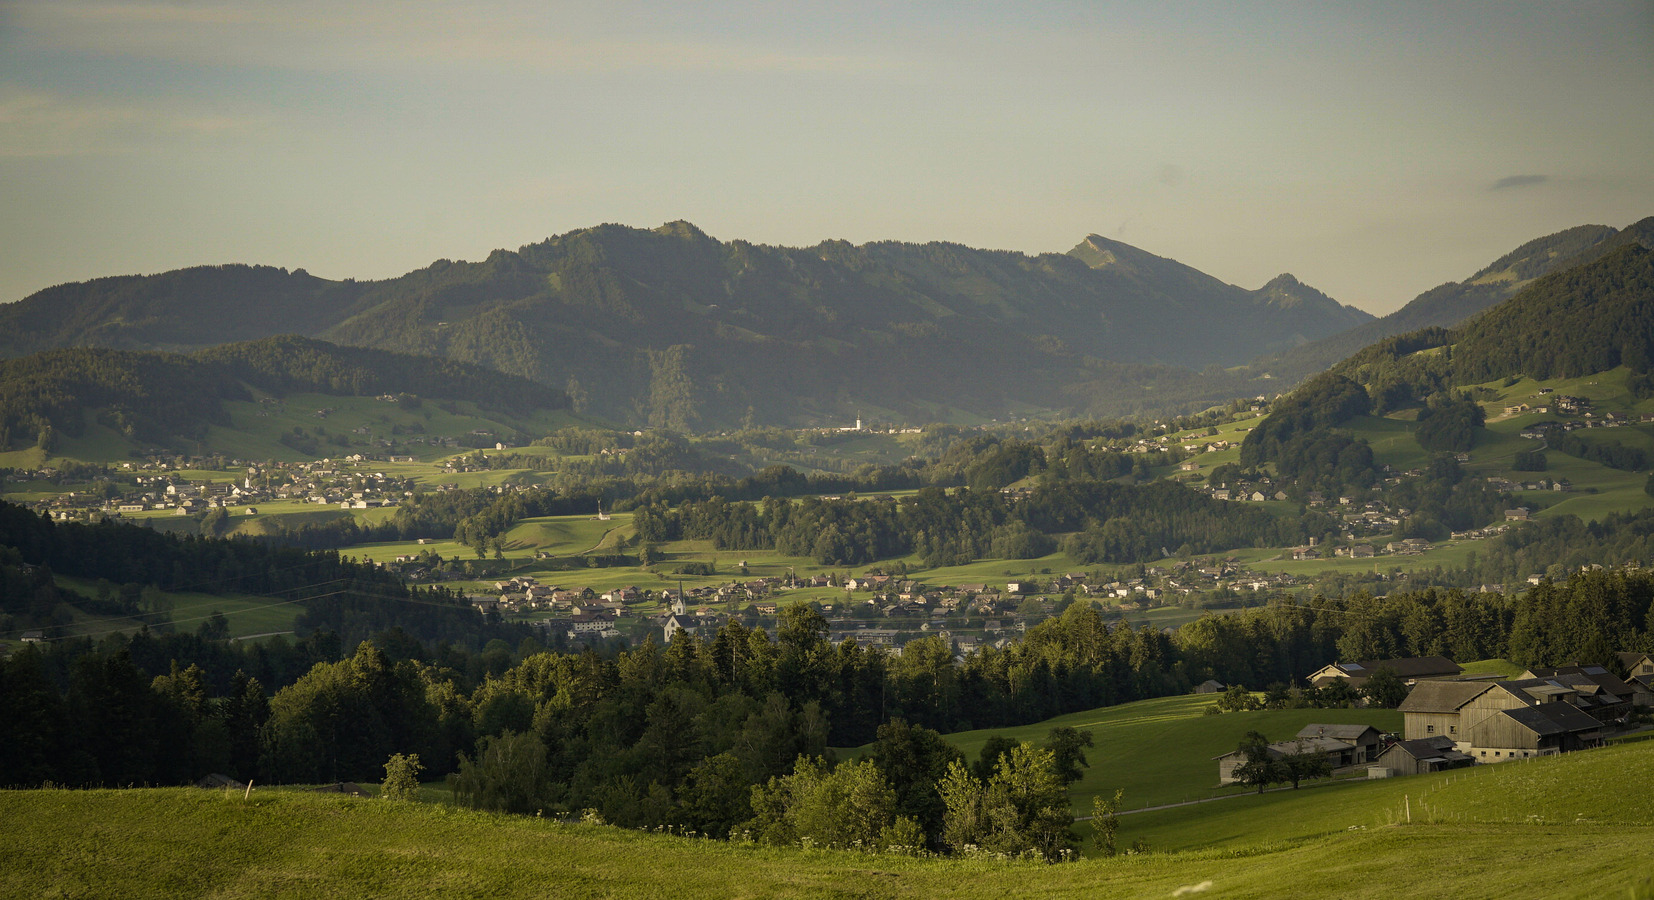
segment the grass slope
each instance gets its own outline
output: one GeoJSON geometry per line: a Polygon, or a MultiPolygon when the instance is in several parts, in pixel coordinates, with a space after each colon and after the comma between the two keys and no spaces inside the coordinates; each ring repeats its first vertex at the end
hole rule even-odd
{"type": "Polygon", "coordinates": [[[1062,726],[1091,731],[1096,746],[1086,753],[1090,766],[1070,792],[1076,814],[1089,815],[1093,796],[1125,789],[1124,808],[1132,809],[1243,792],[1244,788],[1218,786],[1217,764],[1212,758],[1234,749],[1245,733],[1256,729],[1271,740],[1292,739],[1305,724],[1369,723],[1383,731],[1398,731],[1402,725],[1400,712],[1377,709],[1329,709],[1270,710],[1209,716],[1202,713],[1217,699],[1211,695],[1190,695],[1141,701],[1056,717],[1034,725],[953,733],[945,738],[974,760],[989,737],[996,735],[1042,744],[1051,728],[1062,726]]]}
{"type": "Polygon", "coordinates": [[[1127,843],[1141,839],[1156,851],[1219,849],[1238,851],[1264,843],[1295,842],[1354,831],[1372,831],[1411,821],[1415,825],[1480,826],[1518,826],[1530,833],[1560,825],[1625,827],[1654,825],[1654,779],[1626,776],[1654,764],[1654,743],[1643,741],[1576,754],[1483,766],[1436,775],[1329,784],[1300,790],[1251,794],[1217,802],[1136,813],[1121,819],[1121,838],[1127,843]]]}
{"type": "MultiPolygon", "coordinates": [[[[258,789],[248,801],[238,793],[182,789],[0,792],[0,895],[23,897],[290,897],[314,900],[337,897],[667,897],[679,900],[702,897],[1173,897],[1197,894],[1223,898],[1452,896],[1458,898],[1650,897],[1646,850],[1654,833],[1654,780],[1640,779],[1627,790],[1623,773],[1654,765],[1654,744],[1644,743],[1567,757],[1491,767],[1455,779],[1406,779],[1226,801],[1179,810],[1251,812],[1234,827],[1240,838],[1193,852],[1159,852],[1049,866],[1023,862],[929,859],[757,847],[465,811],[451,807],[258,789]],[[1394,827],[1378,816],[1396,792],[1423,791],[1428,780],[1431,813],[1394,827]],[[1304,816],[1359,792],[1368,789],[1364,819],[1306,825],[1304,816]],[[1597,814],[1580,821],[1581,805],[1597,814]]],[[[1138,834],[1142,814],[1123,820],[1125,838],[1138,834]]]]}

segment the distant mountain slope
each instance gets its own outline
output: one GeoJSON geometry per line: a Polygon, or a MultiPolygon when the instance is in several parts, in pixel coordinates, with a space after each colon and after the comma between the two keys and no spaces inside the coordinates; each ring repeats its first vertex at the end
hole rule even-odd
{"type": "MultiPolygon", "coordinates": [[[[1245,436],[1239,459],[1244,467],[1271,464],[1279,477],[1326,493],[1372,487],[1380,475],[1371,443],[1346,427],[1359,417],[1416,409],[1408,426],[1419,447],[1428,452],[1469,452],[1481,444],[1488,402],[1503,399],[1498,388],[1519,384],[1524,377],[1540,381],[1584,378],[1624,367],[1631,369],[1624,383],[1633,397],[1646,398],[1654,383],[1654,251],[1627,240],[1595,260],[1538,278],[1510,298],[1451,330],[1435,326],[1381,340],[1313,378],[1274,405],[1270,413],[1245,436]]],[[[1410,506],[1438,535],[1486,523],[1500,511],[1493,498],[1455,487],[1453,493],[1410,506]]],[[[1551,438],[1548,443],[1557,451],[1637,474],[1638,488],[1649,459],[1637,442],[1551,438]]],[[[1459,479],[1451,467],[1431,478],[1459,479]]]]}
{"type": "Polygon", "coordinates": [[[219,347],[190,356],[165,352],[83,348],[53,350],[0,362],[0,451],[50,442],[53,435],[77,436],[93,420],[131,439],[166,446],[200,438],[207,426],[227,424],[224,401],[253,399],[253,390],[278,397],[299,393],[356,396],[409,393],[423,398],[472,401],[480,408],[516,414],[568,407],[568,398],[558,390],[486,368],[452,361],[356,347],[342,347],[309,338],[285,336],[219,347]]]}
{"type": "Polygon", "coordinates": [[[1237,344],[1260,344],[1274,348],[1292,347],[1313,339],[1315,335],[1333,333],[1372,321],[1372,314],[1341,303],[1285,273],[1253,292],[1223,282],[1176,261],[1156,256],[1131,246],[1093,234],[1068,253],[1106,276],[1118,291],[1149,297],[1154,302],[1144,307],[1148,320],[1134,324],[1151,329],[1175,311],[1198,315],[1182,298],[1203,296],[1211,305],[1251,311],[1254,315],[1238,317],[1231,335],[1237,344]]]}
{"type": "Polygon", "coordinates": [[[1128,246],[1093,236],[1070,254],[1029,255],[944,244],[828,242],[805,249],[717,241],[686,222],[649,230],[607,225],[571,232],[473,263],[442,261],[395,279],[371,283],[333,282],[265,267],[226,266],[62,285],[0,309],[0,354],[15,355],[68,346],[192,349],[283,332],[474,363],[569,390],[581,407],[612,419],[680,428],[718,427],[745,420],[802,423],[844,420],[860,412],[912,421],[996,417],[1032,412],[1104,413],[1132,411],[1157,402],[1155,384],[1179,382],[1175,371],[1239,363],[1262,352],[1333,334],[1370,317],[1286,278],[1251,292],[1128,246]]]}
{"type": "Polygon", "coordinates": [[[1249,368],[1268,372],[1290,384],[1331,366],[1368,345],[1389,337],[1432,327],[1449,328],[1506,299],[1542,275],[1586,263],[1630,242],[1654,248],[1654,216],[1620,230],[1600,225],[1580,226],[1527,242],[1461,282],[1452,282],[1433,288],[1391,314],[1328,337],[1253,362],[1249,368]]]}
{"type": "Polygon", "coordinates": [[[1347,377],[1366,386],[1380,406],[1390,408],[1420,402],[1445,389],[1523,375],[1539,379],[1582,377],[1626,365],[1639,374],[1654,368],[1654,251],[1629,241],[1591,262],[1540,278],[1509,299],[1454,329],[1429,328],[1376,343],[1332,368],[1331,375],[1347,377]]]}
{"type": "Polygon", "coordinates": [[[227,265],[193,267],[150,276],[119,276],[51,287],[18,302],[0,306],[0,356],[19,356],[50,349],[97,346],[121,349],[186,350],[286,333],[316,333],[334,322],[364,288],[352,282],[331,282],[304,273],[265,266],[227,265]]]}
{"type": "Polygon", "coordinates": [[[1475,383],[1520,373],[1537,379],[1580,377],[1625,365],[1640,373],[1654,367],[1654,251],[1636,244],[1619,247],[1594,262],[1544,277],[1506,302],[1470,320],[1460,330],[1450,360],[1456,383],[1475,383]]]}

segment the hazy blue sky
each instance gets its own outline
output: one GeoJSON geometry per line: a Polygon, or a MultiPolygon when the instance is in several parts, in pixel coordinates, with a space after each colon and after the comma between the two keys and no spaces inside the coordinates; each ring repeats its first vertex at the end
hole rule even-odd
{"type": "Polygon", "coordinates": [[[790,3],[466,2],[0,0],[0,300],[14,300],[52,283],[218,262],[269,263],[332,277],[387,278],[442,257],[470,259],[604,221],[648,227],[683,217],[719,238],[806,246],[827,239],[941,241],[1027,251],[1066,250],[1094,231],[1251,288],[1286,270],[1344,301],[1384,313],[1439,282],[1460,279],[1524,240],[1581,223],[1621,226],[1654,213],[1654,2],[1615,3],[790,3]]]}

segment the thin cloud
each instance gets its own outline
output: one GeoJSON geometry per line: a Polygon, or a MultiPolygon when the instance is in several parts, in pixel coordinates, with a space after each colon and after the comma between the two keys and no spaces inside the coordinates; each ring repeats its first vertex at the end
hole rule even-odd
{"type": "Polygon", "coordinates": [[[0,92],[0,158],[80,156],[94,154],[126,152],[180,139],[190,140],[243,132],[268,125],[268,120],[260,115],[229,115],[182,110],[152,105],[107,103],[33,91],[0,92]]]}
{"type": "Polygon", "coordinates": [[[1545,175],[1527,174],[1529,175],[1513,175],[1498,179],[1488,190],[1495,191],[1533,186],[1547,182],[1549,178],[1545,175]]]}
{"type": "Polygon", "coordinates": [[[300,2],[274,7],[235,1],[183,6],[165,3],[65,2],[21,9],[18,25],[39,43],[67,50],[224,67],[256,65],[297,70],[332,71],[407,65],[423,68],[440,65],[554,73],[647,70],[679,72],[863,72],[893,67],[892,60],[769,46],[723,39],[667,39],[582,26],[562,27],[554,18],[532,8],[491,7],[484,14],[472,7],[451,8],[443,4],[417,3],[391,5],[300,2]]]}

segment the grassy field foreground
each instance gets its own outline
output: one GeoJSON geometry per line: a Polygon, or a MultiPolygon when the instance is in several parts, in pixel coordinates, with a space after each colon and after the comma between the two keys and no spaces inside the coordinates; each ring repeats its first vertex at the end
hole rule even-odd
{"type": "MultiPolygon", "coordinates": [[[[1218,848],[1096,859],[1055,866],[990,860],[927,859],[757,847],[465,811],[452,807],[275,790],[241,794],[191,789],[3,792],[0,800],[0,897],[388,897],[882,897],[1221,897],[1225,898],[1450,896],[1457,898],[1649,897],[1654,819],[1649,765],[1654,762],[1654,741],[1533,763],[1498,766],[1436,789],[1436,801],[1453,808],[1450,820],[1419,814],[1412,825],[1381,824],[1294,837],[1273,828],[1290,810],[1255,816],[1250,841],[1218,848]]],[[[1314,808],[1321,790],[1269,797],[1273,804],[1314,808]]]]}

